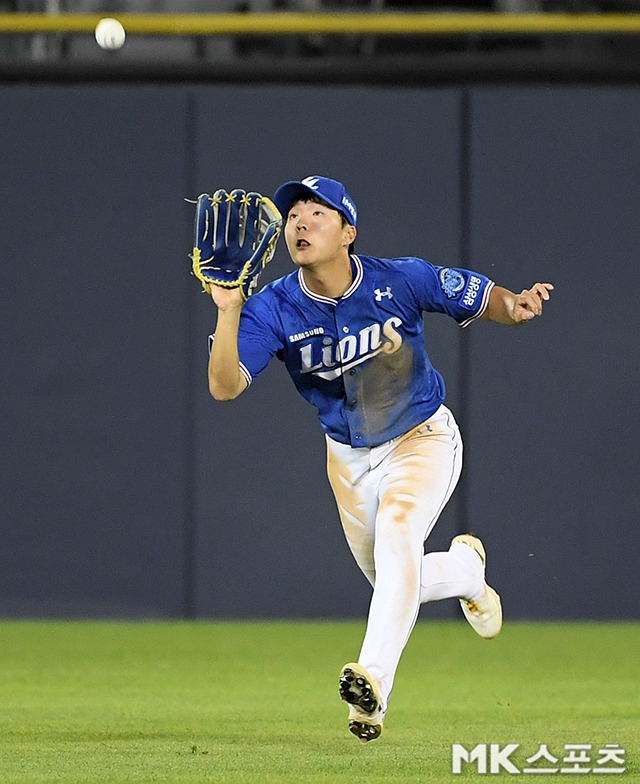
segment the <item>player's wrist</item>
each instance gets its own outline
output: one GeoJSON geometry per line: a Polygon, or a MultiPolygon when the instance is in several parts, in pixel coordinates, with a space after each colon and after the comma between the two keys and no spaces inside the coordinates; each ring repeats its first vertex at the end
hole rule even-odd
{"type": "Polygon", "coordinates": [[[212,300],[218,309],[219,313],[239,313],[244,303],[244,299],[239,288],[228,289],[218,286],[210,285],[210,292],[212,300]]]}

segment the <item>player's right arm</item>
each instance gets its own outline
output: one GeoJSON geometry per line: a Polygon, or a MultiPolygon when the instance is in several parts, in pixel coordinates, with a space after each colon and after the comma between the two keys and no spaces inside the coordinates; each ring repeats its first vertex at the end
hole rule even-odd
{"type": "Polygon", "coordinates": [[[243,305],[243,299],[239,288],[228,289],[220,286],[210,285],[211,296],[218,309],[218,314],[215,334],[209,358],[208,371],[209,391],[216,400],[223,401],[231,400],[239,396],[248,386],[247,380],[240,370],[240,361],[238,349],[238,336],[241,310],[243,305]]]}

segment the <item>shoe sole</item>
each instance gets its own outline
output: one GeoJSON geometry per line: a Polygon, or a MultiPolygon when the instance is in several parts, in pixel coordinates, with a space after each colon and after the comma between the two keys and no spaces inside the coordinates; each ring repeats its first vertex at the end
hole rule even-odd
{"type": "Polygon", "coordinates": [[[493,639],[500,633],[502,626],[502,609],[500,596],[497,593],[491,586],[487,585],[487,590],[492,597],[498,608],[498,624],[496,629],[495,626],[489,634],[481,627],[475,626],[473,617],[470,611],[469,605],[474,605],[474,602],[468,602],[464,599],[460,599],[460,605],[467,620],[477,634],[484,639],[493,639]]]}
{"type": "Polygon", "coordinates": [[[356,663],[349,663],[343,667],[340,675],[339,688],[341,699],[350,705],[349,729],[363,744],[376,739],[381,735],[383,726],[380,714],[380,697],[366,670],[356,663]]]}

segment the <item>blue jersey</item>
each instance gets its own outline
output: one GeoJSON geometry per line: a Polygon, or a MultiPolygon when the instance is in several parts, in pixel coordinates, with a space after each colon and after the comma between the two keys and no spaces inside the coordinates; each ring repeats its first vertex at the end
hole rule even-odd
{"type": "Polygon", "coordinates": [[[250,384],[274,356],[283,361],[299,393],[317,408],[322,428],[333,440],[356,447],[373,447],[404,434],[435,413],[445,398],[444,379],[432,366],[424,344],[423,312],[447,313],[463,327],[485,311],[493,282],[481,274],[462,269],[438,267],[415,257],[387,259],[356,255],[351,257],[353,283],[339,300],[315,294],[305,286],[301,269],[274,281],[248,299],[242,310],[239,333],[240,368],[250,384]]]}

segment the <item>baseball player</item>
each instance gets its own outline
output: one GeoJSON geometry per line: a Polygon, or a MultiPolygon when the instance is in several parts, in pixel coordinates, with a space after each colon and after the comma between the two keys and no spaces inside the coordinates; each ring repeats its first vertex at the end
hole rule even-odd
{"type": "Polygon", "coordinates": [[[297,270],[271,283],[245,301],[238,288],[210,287],[218,312],[215,334],[211,337],[208,373],[210,392],[216,400],[230,400],[241,394],[276,356],[282,361],[301,395],[315,406],[326,438],[328,475],[347,541],[357,563],[373,588],[366,630],[358,660],[344,665],[339,678],[339,695],[349,706],[349,730],[364,743],[379,738],[400,657],[415,623],[421,603],[455,597],[472,628],[483,638],[496,637],[502,626],[501,598],[485,581],[486,554],[480,539],[467,533],[455,537],[447,551],[424,553],[423,545],[457,484],[462,464],[462,442],[454,416],[444,404],[445,389],[442,377],[432,365],[424,346],[423,313],[445,313],[464,327],[481,318],[507,325],[521,324],[540,315],[553,285],[539,282],[518,294],[498,286],[479,272],[436,266],[418,257],[387,259],[353,253],[357,220],[356,205],[341,183],[318,175],[282,184],[272,199],[284,217],[284,239],[297,270]]]}

